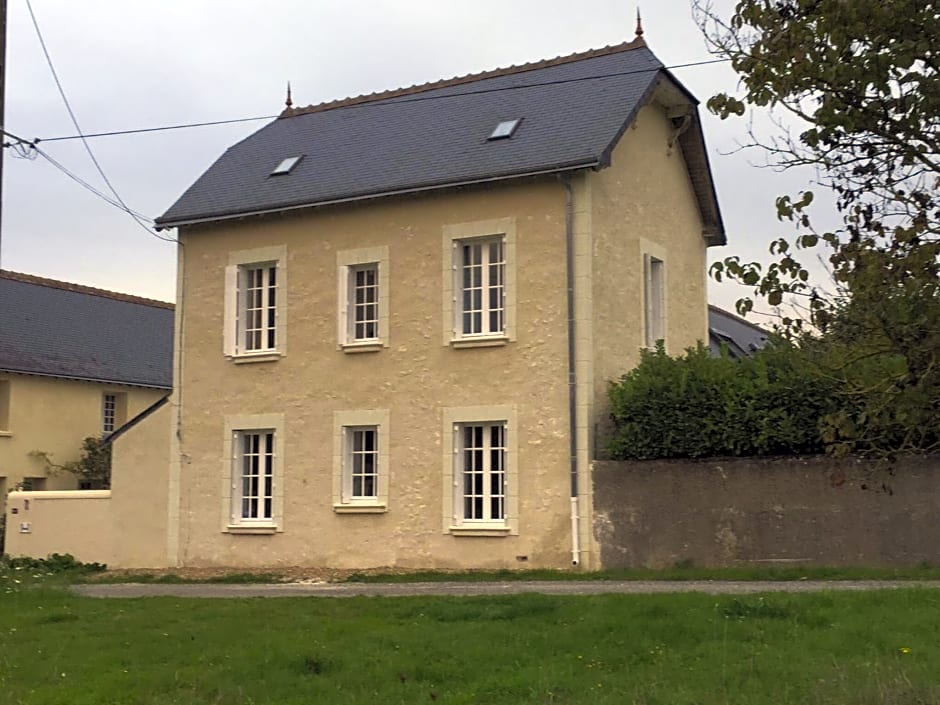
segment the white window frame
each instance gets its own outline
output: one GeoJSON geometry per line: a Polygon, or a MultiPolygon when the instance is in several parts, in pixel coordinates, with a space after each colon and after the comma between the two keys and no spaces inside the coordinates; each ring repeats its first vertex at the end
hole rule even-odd
{"type": "Polygon", "coordinates": [[[287,257],[286,245],[231,252],[225,272],[223,353],[235,362],[262,361],[276,359],[286,354],[287,269],[286,265],[287,257]],[[249,345],[246,339],[246,330],[248,303],[246,295],[250,273],[260,269],[262,273],[261,299],[260,306],[261,312],[260,343],[257,347],[249,345]],[[275,273],[273,287],[269,281],[271,270],[275,273]]]}
{"type": "Polygon", "coordinates": [[[102,396],[102,433],[113,433],[116,427],[117,405],[117,395],[113,393],[104,393],[102,396]]]}
{"type": "Polygon", "coordinates": [[[225,416],[222,471],[222,531],[228,533],[273,533],[283,531],[283,485],[284,451],[284,414],[258,414],[225,416]],[[242,444],[245,436],[256,434],[263,436],[271,434],[271,447],[261,449],[267,456],[270,449],[271,479],[270,512],[264,512],[265,516],[247,517],[242,513],[244,457],[242,444]]]}
{"type": "MultiPolygon", "coordinates": [[[[12,381],[8,379],[0,379],[0,437],[8,437],[12,435],[11,429],[12,425],[12,381]]],[[[4,493],[0,492],[0,497],[5,497],[4,493]]]]}
{"type": "Polygon", "coordinates": [[[383,513],[387,511],[391,472],[389,440],[390,436],[389,410],[347,410],[334,412],[333,476],[334,512],[338,514],[355,513],[383,513]],[[376,470],[375,491],[373,496],[356,496],[353,491],[354,453],[352,445],[355,432],[364,429],[374,430],[376,438],[375,466],[376,470]]]}
{"type": "MultiPolygon", "coordinates": [[[[498,406],[450,407],[443,409],[442,437],[443,441],[442,475],[443,497],[443,532],[457,536],[494,536],[519,535],[518,458],[518,432],[516,407],[509,405],[498,406]],[[502,426],[503,430],[502,472],[503,476],[503,504],[504,514],[503,518],[489,516],[474,518],[465,516],[465,467],[466,456],[463,437],[466,427],[485,427],[502,426]]],[[[486,488],[491,487],[490,480],[493,469],[484,451],[484,509],[490,498],[486,488]]]]}
{"type": "Polygon", "coordinates": [[[389,251],[387,246],[378,246],[337,252],[338,312],[338,348],[348,353],[363,352],[373,352],[389,346],[389,251]],[[371,337],[357,337],[355,327],[356,292],[355,277],[357,272],[374,267],[376,274],[376,326],[375,335],[371,337]]]}
{"type": "Polygon", "coordinates": [[[644,252],[643,257],[643,339],[645,347],[653,350],[660,339],[666,345],[666,262],[660,251],[655,254],[644,252]]]}
{"type": "Polygon", "coordinates": [[[443,252],[442,266],[443,276],[443,344],[457,348],[499,345],[515,340],[516,326],[516,225],[513,217],[444,225],[442,246],[443,252]],[[483,326],[480,332],[466,331],[464,325],[464,245],[486,245],[494,241],[502,242],[502,328],[495,330],[491,328],[490,314],[499,307],[492,306],[489,298],[490,270],[488,266],[489,248],[482,247],[483,259],[481,273],[481,285],[483,289],[481,315],[483,326]]]}

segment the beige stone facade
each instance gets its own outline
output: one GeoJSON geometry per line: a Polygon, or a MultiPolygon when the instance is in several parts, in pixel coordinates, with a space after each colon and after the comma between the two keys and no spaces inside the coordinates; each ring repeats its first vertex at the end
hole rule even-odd
{"type": "MultiPolygon", "coordinates": [[[[169,562],[192,566],[326,565],[341,568],[483,568],[572,565],[568,360],[566,184],[554,176],[405,198],[396,198],[181,229],[180,394],[173,398],[172,420],[179,423],[178,462],[171,459],[170,498],[169,562]],[[506,324],[502,335],[455,339],[454,243],[487,236],[501,239],[505,252],[506,324]],[[496,421],[505,429],[505,520],[492,524],[460,521],[462,493],[455,486],[455,426],[496,421]],[[234,269],[257,263],[277,271],[276,345],[256,353],[232,348],[234,269]],[[344,268],[366,261],[379,263],[379,298],[383,307],[375,345],[348,346],[343,339],[344,268]],[[343,427],[377,429],[379,490],[375,501],[342,503],[343,427]],[[268,520],[238,522],[242,433],[269,445],[273,464],[268,520]]],[[[643,255],[653,253],[668,268],[665,307],[667,348],[673,352],[706,337],[705,240],[681,151],[669,145],[670,127],[662,107],[646,107],[614,152],[610,169],[576,175],[571,183],[574,244],[579,476],[578,561],[583,566],[597,566],[590,528],[591,486],[588,470],[606,411],[606,384],[634,366],[644,340],[643,255]]]]}

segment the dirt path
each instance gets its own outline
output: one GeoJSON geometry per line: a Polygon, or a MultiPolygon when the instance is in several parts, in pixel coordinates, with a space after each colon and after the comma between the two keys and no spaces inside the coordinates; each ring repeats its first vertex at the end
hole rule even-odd
{"type": "Polygon", "coordinates": [[[547,581],[394,583],[344,583],[220,584],[90,584],[73,586],[72,590],[81,595],[100,598],[132,598],[166,596],[200,598],[393,596],[454,595],[462,596],[531,593],[559,595],[651,594],[699,592],[710,594],[748,594],[774,592],[800,593],[826,591],[858,591],[914,587],[940,589],[940,581],[928,581],[547,581]]]}

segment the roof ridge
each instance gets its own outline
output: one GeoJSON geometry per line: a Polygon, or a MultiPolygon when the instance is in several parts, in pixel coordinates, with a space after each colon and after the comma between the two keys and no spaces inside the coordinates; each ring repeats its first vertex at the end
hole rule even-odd
{"type": "Polygon", "coordinates": [[[641,36],[637,36],[634,40],[604,47],[513,66],[493,69],[411,86],[344,98],[304,107],[288,107],[283,110],[278,119],[286,118],[326,111],[331,109],[354,106],[383,100],[426,92],[432,90],[467,84],[486,79],[521,73],[634,50],[647,47],[646,43],[641,36]]]}
{"type": "Polygon", "coordinates": [[[175,304],[143,297],[57,280],[8,270],[0,269],[0,279],[4,279],[53,288],[126,302],[171,310],[175,310],[175,304]]]}

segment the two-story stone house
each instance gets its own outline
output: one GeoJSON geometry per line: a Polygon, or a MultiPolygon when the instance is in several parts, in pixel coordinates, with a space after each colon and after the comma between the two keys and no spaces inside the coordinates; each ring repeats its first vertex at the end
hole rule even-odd
{"type": "Polygon", "coordinates": [[[662,338],[673,352],[707,338],[705,248],[726,241],[694,99],[638,39],[628,44],[450,80],[304,108],[288,107],[279,119],[227,150],[157,222],[180,240],[176,345],[178,379],[169,414],[174,425],[165,487],[167,563],[197,566],[325,565],[352,568],[391,566],[418,568],[595,565],[590,463],[601,452],[607,415],[606,385],[636,364],[639,349],[662,338]]]}

